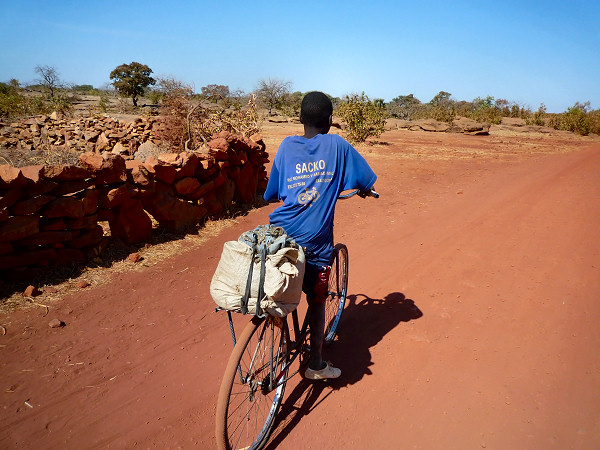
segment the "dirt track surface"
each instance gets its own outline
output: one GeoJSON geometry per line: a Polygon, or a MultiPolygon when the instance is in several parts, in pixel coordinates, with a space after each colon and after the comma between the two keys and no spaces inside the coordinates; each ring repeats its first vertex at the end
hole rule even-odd
{"type": "MultiPolygon", "coordinates": [[[[309,384],[298,377],[288,385],[280,419],[269,448],[457,448],[599,449],[600,443],[600,246],[600,141],[563,135],[520,135],[500,130],[484,137],[390,131],[379,138],[384,144],[360,149],[379,175],[380,200],[358,198],[338,203],[335,240],[347,243],[350,253],[350,301],[342,321],[339,338],[327,351],[327,356],[344,371],[339,382],[309,384]]],[[[49,306],[0,316],[7,333],[0,336],[0,448],[214,448],[214,404],[231,346],[225,313],[216,313],[207,288],[224,242],[266,221],[271,206],[257,209],[203,245],[139,271],[106,274],[110,282],[69,295],[49,306]],[[49,328],[49,321],[56,318],[66,322],[63,328],[49,328]]],[[[271,153],[285,133],[300,131],[293,127],[275,133],[267,141],[271,153]]]]}

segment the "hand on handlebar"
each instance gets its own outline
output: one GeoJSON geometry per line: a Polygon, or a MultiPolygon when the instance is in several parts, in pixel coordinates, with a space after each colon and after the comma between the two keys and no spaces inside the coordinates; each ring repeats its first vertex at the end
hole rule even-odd
{"type": "Polygon", "coordinates": [[[359,191],[358,194],[361,198],[365,198],[369,196],[371,197],[378,198],[379,198],[379,194],[374,190],[374,186],[367,191],[359,191]]]}

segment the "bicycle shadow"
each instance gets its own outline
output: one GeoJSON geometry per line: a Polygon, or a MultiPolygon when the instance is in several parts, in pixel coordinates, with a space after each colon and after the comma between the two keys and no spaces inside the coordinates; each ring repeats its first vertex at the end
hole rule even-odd
{"type": "Polygon", "coordinates": [[[332,358],[335,365],[343,371],[339,379],[326,382],[311,382],[302,378],[289,394],[285,397],[274,426],[273,434],[266,448],[273,449],[278,446],[298,423],[337,389],[357,383],[366,375],[373,374],[370,368],[373,364],[371,357],[370,348],[375,346],[389,332],[401,322],[406,322],[420,318],[423,314],[411,299],[407,299],[403,293],[393,292],[380,299],[373,299],[364,294],[350,295],[341,320],[336,339],[324,352],[327,359],[332,358]],[[325,390],[329,391],[323,396],[325,390]]]}

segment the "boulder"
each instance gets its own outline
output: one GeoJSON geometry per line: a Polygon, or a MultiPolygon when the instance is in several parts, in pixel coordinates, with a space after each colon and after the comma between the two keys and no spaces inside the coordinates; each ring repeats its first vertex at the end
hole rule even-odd
{"type": "Polygon", "coordinates": [[[67,181],[80,180],[89,178],[93,175],[90,171],[83,167],[74,166],[70,165],[57,165],[53,166],[48,166],[44,167],[43,172],[43,177],[55,181],[67,181]]]}
{"type": "Polygon", "coordinates": [[[84,216],[84,213],[82,201],[74,197],[60,197],[46,205],[43,210],[43,216],[49,218],[65,217],[74,218],[79,218],[84,216]]]}
{"type": "Polygon", "coordinates": [[[0,242],[8,242],[13,241],[31,236],[39,232],[39,227],[40,217],[36,215],[29,216],[14,216],[5,221],[0,222],[0,242]]]}
{"type": "Polygon", "coordinates": [[[25,215],[29,215],[33,214],[41,209],[45,205],[50,202],[56,199],[56,197],[48,195],[43,195],[36,197],[27,199],[20,202],[14,205],[11,209],[12,215],[19,216],[25,215]]]}
{"type": "Polygon", "coordinates": [[[135,244],[145,242],[150,238],[152,231],[152,223],[150,218],[143,208],[142,203],[139,199],[129,199],[120,206],[117,209],[114,219],[109,221],[112,236],[120,239],[129,244],[135,244]]]}
{"type": "Polygon", "coordinates": [[[173,196],[165,192],[158,192],[151,196],[143,197],[143,206],[160,224],[172,230],[180,230],[188,226],[196,225],[201,222],[207,212],[205,208],[199,206],[173,196]]]}
{"type": "Polygon", "coordinates": [[[162,152],[156,144],[151,141],[146,141],[140,145],[134,155],[134,159],[135,159],[141,162],[145,162],[150,156],[157,158],[162,152]]]}

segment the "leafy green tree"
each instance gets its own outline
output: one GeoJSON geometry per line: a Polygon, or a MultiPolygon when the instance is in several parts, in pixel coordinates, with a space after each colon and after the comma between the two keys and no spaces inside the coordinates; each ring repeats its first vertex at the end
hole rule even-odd
{"type": "Polygon", "coordinates": [[[141,64],[137,62],[133,62],[129,64],[123,64],[115,68],[110,74],[110,79],[115,80],[112,84],[122,97],[131,97],[134,106],[137,106],[137,98],[144,94],[145,88],[156,83],[156,80],[150,76],[153,71],[146,65],[141,64]]]}
{"type": "Polygon", "coordinates": [[[269,115],[272,115],[273,108],[274,109],[284,105],[286,98],[290,92],[292,83],[288,81],[284,81],[276,79],[269,78],[260,80],[255,93],[258,99],[267,107],[269,115]]]}
{"type": "Polygon", "coordinates": [[[411,94],[407,95],[402,95],[395,98],[386,106],[388,113],[393,117],[394,117],[406,120],[413,120],[418,118],[420,112],[423,108],[420,101],[411,94]]]}
{"type": "Polygon", "coordinates": [[[439,121],[451,123],[455,116],[455,102],[451,98],[451,94],[445,91],[441,91],[428,103],[428,116],[439,121]]]}
{"type": "Polygon", "coordinates": [[[377,105],[366,96],[363,91],[362,95],[354,94],[348,95],[339,105],[337,109],[337,113],[346,124],[346,136],[350,142],[356,143],[365,142],[368,137],[377,137],[381,135],[385,128],[385,112],[383,108],[377,105]]]}

